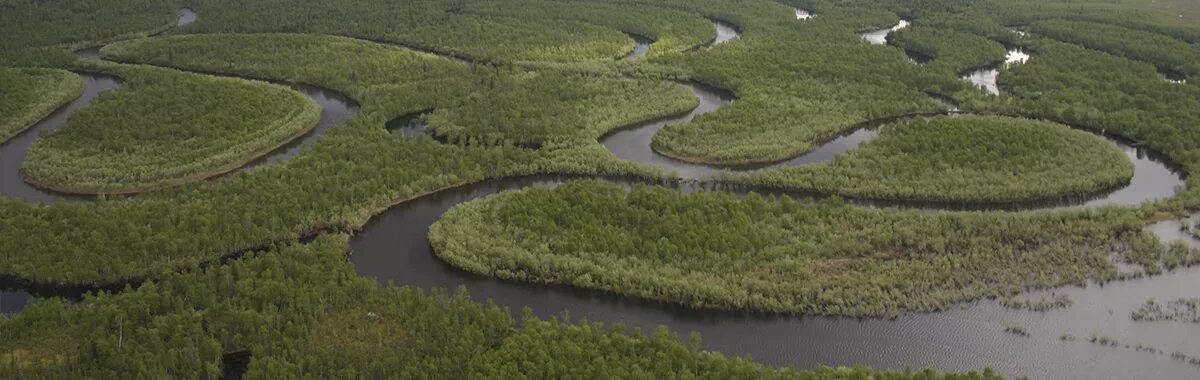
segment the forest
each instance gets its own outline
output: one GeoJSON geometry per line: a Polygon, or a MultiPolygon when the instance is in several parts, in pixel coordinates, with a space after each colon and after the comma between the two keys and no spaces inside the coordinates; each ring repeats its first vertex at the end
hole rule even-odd
{"type": "Polygon", "coordinates": [[[881,126],[879,137],[828,162],[791,168],[746,173],[741,181],[819,193],[830,193],[861,198],[906,200],[992,202],[999,203],[1033,199],[1051,199],[1099,193],[1129,183],[1134,167],[1116,146],[1095,135],[1053,123],[1015,118],[988,116],[945,116],[930,118],[909,118],[881,126]]]}
{"type": "Polygon", "coordinates": [[[0,371],[11,377],[106,378],[133,376],[139,378],[216,378],[231,370],[222,358],[233,352],[252,355],[244,374],[248,378],[574,378],[582,376],[641,378],[685,377],[797,379],[857,379],[867,377],[903,380],[1000,379],[994,372],[946,374],[935,371],[877,371],[861,368],[774,369],[741,359],[701,350],[696,336],[687,345],[666,328],[646,332],[592,322],[537,318],[526,315],[520,323],[500,307],[475,303],[462,291],[422,291],[410,288],[380,287],[371,280],[357,276],[344,258],[348,251],[346,234],[325,234],[306,244],[287,244],[256,252],[221,266],[181,272],[113,294],[99,293],[76,304],[55,300],[39,302],[12,319],[0,318],[0,371]]]}
{"type": "Polygon", "coordinates": [[[82,93],[84,87],[80,78],[75,74],[61,70],[32,68],[11,69],[7,68],[0,68],[0,143],[5,142],[82,93]]]}
{"type": "Polygon", "coordinates": [[[181,5],[177,0],[52,0],[45,1],[4,0],[0,5],[0,35],[6,36],[0,43],[0,55],[23,53],[22,50],[38,47],[61,44],[73,44],[92,41],[104,41],[141,36],[164,30],[173,25],[181,5]]]}
{"type": "Polygon", "coordinates": [[[946,71],[955,74],[960,74],[973,68],[977,68],[991,66],[1003,61],[1006,51],[1003,45],[984,36],[948,28],[910,27],[896,32],[889,36],[889,43],[927,58],[931,61],[925,65],[929,69],[946,71]]]}
{"type": "Polygon", "coordinates": [[[473,94],[459,103],[436,109],[426,117],[431,132],[437,139],[456,144],[481,145],[509,145],[538,148],[548,144],[560,144],[569,140],[594,141],[606,132],[644,120],[644,115],[668,115],[686,112],[696,106],[696,100],[685,87],[663,81],[640,81],[562,74],[544,74],[535,76],[498,79],[485,91],[473,94]]]}
{"type": "Polygon", "coordinates": [[[122,88],[102,95],[97,101],[71,117],[69,122],[35,142],[22,165],[25,179],[36,186],[66,193],[111,194],[143,192],[199,180],[235,169],[312,129],[320,117],[320,108],[315,102],[288,88],[261,82],[207,76],[142,66],[113,69],[115,73],[126,79],[122,88]]]}
{"type": "MultiPolygon", "coordinates": [[[[0,321],[0,372],[18,377],[164,378],[221,377],[231,354],[250,353],[248,377],[579,377],[592,374],[647,378],[779,378],[1000,379],[983,361],[955,364],[981,373],[788,366],[797,347],[782,347],[764,365],[682,333],[629,331],[620,321],[649,307],[623,303],[641,299],[703,313],[749,311],[756,314],[897,317],[944,310],[992,298],[1020,309],[1072,309],[1066,302],[1020,298],[1024,290],[1148,277],[1196,263],[1200,250],[1161,242],[1142,227],[1200,209],[1193,171],[1200,163],[1200,86],[1193,80],[1200,26],[1144,1],[924,0],[619,0],[405,1],[226,0],[0,1],[0,138],[7,140],[76,96],[85,83],[70,71],[115,74],[124,84],[71,114],[61,129],[38,137],[24,162],[2,162],[36,186],[69,192],[128,194],[37,204],[0,193],[0,290],[33,292],[33,302],[0,321]],[[439,207],[457,203],[428,233],[436,262],[539,289],[588,288],[617,297],[597,321],[512,315],[524,304],[492,305],[469,296],[488,289],[445,290],[438,286],[382,286],[356,273],[346,243],[395,208],[439,207]],[[1169,197],[1134,205],[1051,210],[958,212],[944,209],[1097,195],[1130,185],[1133,163],[1101,134],[1158,154],[1187,181],[1169,197]],[[730,93],[730,104],[645,137],[658,158],[728,168],[713,180],[684,180],[658,161],[622,160],[599,141],[616,130],[639,131],[646,122],[684,114],[701,104],[684,85],[694,83],[730,93]],[[286,161],[249,170],[232,170],[313,128],[321,108],[288,85],[345,94],[352,115],[313,138],[286,161]],[[825,163],[752,171],[737,168],[782,162],[883,121],[877,136],[825,163]],[[591,178],[557,187],[434,201],[445,190],[544,175],[591,178]],[[1007,47],[1034,53],[1029,63],[998,68],[1001,94],[993,97],[960,78],[962,72],[1002,62],[1007,47]],[[429,138],[402,139],[388,132],[388,123],[419,114],[429,138]],[[889,27],[902,19],[912,22],[881,45],[868,45],[856,33],[889,27]],[[737,30],[737,39],[713,45],[718,20],[737,30]],[[635,38],[652,40],[648,55],[630,60],[635,38]],[[195,23],[173,27],[184,6],[200,15],[195,23]],[[78,59],[77,50],[97,46],[104,61],[78,59]],[[597,178],[661,185],[628,189],[597,178]],[[818,15],[797,21],[793,6],[818,15]],[[1162,75],[1187,77],[1187,83],[1168,83],[1162,75]],[[81,301],[54,296],[83,292],[81,301]],[[968,115],[945,116],[952,105],[968,115]]],[[[895,368],[930,365],[885,355],[881,362],[895,368]]],[[[436,277],[458,272],[443,265],[426,271],[436,277]]],[[[835,350],[876,352],[846,343],[835,350]]]]}
{"type": "Polygon", "coordinates": [[[715,32],[710,23],[699,15],[669,8],[632,2],[616,4],[587,1],[560,1],[556,2],[536,1],[510,1],[502,3],[486,2],[468,2],[464,4],[463,12],[485,15],[520,18],[533,13],[556,19],[576,20],[608,27],[632,35],[643,36],[653,41],[648,55],[653,56],[676,52],[681,52],[701,46],[715,38],[715,32]]]}
{"type": "Polygon", "coordinates": [[[1110,253],[1155,272],[1164,263],[1180,256],[1195,260],[1200,252],[1170,250],[1139,230],[1138,218],[1119,210],[1023,213],[986,212],[938,213],[874,209],[849,205],[835,198],[814,204],[752,194],[742,197],[722,192],[681,193],[664,187],[638,187],[630,191],[602,182],[581,180],[552,189],[530,189],[498,195],[455,206],[429,230],[430,239],[439,257],[454,265],[476,273],[516,280],[594,288],[701,308],[736,309],[857,316],[886,316],[914,310],[941,310],[964,300],[1011,295],[1022,290],[1116,278],[1116,271],[1109,259],[1110,253]]]}
{"type": "Polygon", "coordinates": [[[1057,40],[1071,43],[1154,65],[1161,71],[1191,76],[1200,75],[1200,48],[1183,41],[1157,33],[1129,29],[1124,27],[1090,22],[1057,20],[1033,22],[1028,29],[1032,32],[1057,40]]]}

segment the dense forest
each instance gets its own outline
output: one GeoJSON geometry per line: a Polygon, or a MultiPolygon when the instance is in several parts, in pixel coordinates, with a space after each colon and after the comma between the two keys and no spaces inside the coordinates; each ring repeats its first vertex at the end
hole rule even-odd
{"type": "Polygon", "coordinates": [[[612,60],[623,56],[633,48],[633,41],[626,35],[616,30],[569,18],[546,17],[535,9],[530,13],[492,15],[472,12],[465,2],[434,0],[403,2],[388,2],[369,0],[353,0],[334,3],[309,0],[280,0],[247,2],[226,0],[195,0],[191,5],[204,16],[190,27],[189,31],[205,33],[246,33],[279,32],[332,34],[406,45],[474,59],[502,62],[530,60],[567,61],[584,60],[612,60]]]}
{"type": "Polygon", "coordinates": [[[1175,197],[1132,207],[1014,213],[880,209],[842,201],[842,197],[929,201],[931,207],[986,201],[1013,202],[1104,192],[1128,182],[1132,165],[1113,145],[1081,129],[1102,131],[1163,154],[1187,174],[1200,165],[1200,81],[1169,84],[1161,74],[1194,76],[1200,29],[1192,20],[1138,2],[999,0],[694,0],[339,1],[123,0],[116,1],[0,0],[0,137],[6,139],[77,95],[82,84],[69,70],[116,74],[125,84],[72,115],[62,129],[38,139],[22,166],[33,183],[66,191],[107,192],[154,190],[141,195],[39,205],[0,195],[0,278],[5,288],[109,289],[77,303],[47,298],[0,322],[0,372],[22,377],[217,377],[225,354],[249,351],[251,377],[561,377],[614,373],[624,377],[988,379],[998,376],[837,368],[777,369],[712,353],[669,333],[637,333],[591,323],[514,317],[497,307],[473,302],[464,293],[375,286],[345,262],[345,238],[391,206],[464,184],[538,174],[633,177],[676,184],[673,174],[646,162],[619,160],[597,140],[607,132],[686,112],[698,103],[680,83],[696,82],[731,92],[731,105],[658,131],[650,145],[660,155],[703,164],[760,164],[786,160],[877,119],[946,113],[945,97],[964,111],[997,116],[908,117],[884,127],[877,138],[825,164],[721,176],[736,185],[815,191],[823,201],[660,188],[625,189],[593,180],[494,196],[455,207],[429,234],[440,257],[474,272],[531,282],[569,284],[706,309],[743,309],[808,314],[879,316],[945,309],[967,300],[994,297],[1015,301],[1020,290],[1122,278],[1114,263],[1133,264],[1148,275],[1195,262],[1200,253],[1179,245],[1166,246],[1140,230],[1147,223],[1200,208],[1194,177],[1175,197]],[[323,87],[349,96],[359,111],[283,163],[207,181],[200,178],[235,167],[313,126],[315,104],[284,86],[212,74],[323,87]],[[990,96],[959,77],[963,71],[1000,62],[1007,46],[1034,52],[1028,64],[999,68],[1000,96],[990,96]],[[387,132],[389,121],[421,114],[431,138],[401,139],[387,132]],[[862,42],[856,33],[893,26],[900,18],[913,22],[880,46],[862,42]],[[731,24],[740,38],[710,48],[714,20],[731,24]],[[654,40],[647,57],[622,60],[634,47],[632,36],[654,40]],[[193,25],[171,28],[182,5],[202,15],[193,25]],[[105,62],[78,60],[74,50],[100,45],[105,62]],[[798,21],[789,5],[819,15],[798,21]],[[909,55],[931,60],[913,65],[909,55]]]}
{"type": "Polygon", "coordinates": [[[1003,61],[1006,51],[1003,45],[986,37],[953,29],[916,26],[903,29],[894,33],[889,36],[889,43],[927,58],[931,61],[926,66],[930,69],[942,70],[957,74],[975,68],[991,66],[1003,61]]]}
{"type": "Polygon", "coordinates": [[[315,102],[288,88],[261,82],[207,76],[149,67],[126,67],[112,71],[127,80],[122,88],[103,95],[88,107],[73,115],[65,125],[35,142],[23,164],[22,171],[27,181],[37,186],[68,193],[124,193],[141,192],[194,181],[235,169],[312,129],[320,117],[320,108],[315,102]]]}
{"type": "Polygon", "coordinates": [[[1137,219],[1121,211],[1006,213],[895,211],[852,206],[835,199],[813,204],[751,194],[742,198],[723,192],[682,193],[659,187],[639,187],[630,191],[601,182],[581,181],[550,189],[530,189],[457,205],[430,229],[430,239],[439,257],[468,271],[516,280],[577,285],[704,308],[743,309],[859,316],[894,315],[907,310],[939,310],[964,300],[1013,294],[1025,289],[1083,282],[1088,279],[1109,280],[1116,277],[1110,253],[1156,272],[1164,262],[1200,259],[1200,252],[1168,250],[1153,237],[1140,232],[1137,219]]]}
{"type": "Polygon", "coordinates": [[[1033,199],[1050,199],[1094,194],[1126,184],[1133,174],[1133,166],[1120,149],[1100,137],[1053,123],[1006,117],[948,116],[929,118],[911,118],[883,125],[879,137],[826,163],[744,174],[742,181],[805,191],[875,199],[1005,202],[1033,199]]]}
{"type": "Polygon", "coordinates": [[[439,290],[427,293],[410,288],[379,287],[374,281],[357,276],[344,258],[348,251],[346,235],[322,235],[309,244],[289,244],[253,253],[220,266],[168,275],[160,280],[113,294],[97,294],[75,304],[53,299],[32,305],[13,319],[0,318],[0,371],[11,377],[100,378],[216,378],[229,369],[225,354],[242,353],[250,356],[245,378],[575,378],[584,376],[656,379],[673,377],[801,379],[999,379],[991,372],[949,375],[932,371],[874,371],[862,368],[820,368],[810,371],[775,369],[699,349],[697,337],[688,345],[664,328],[653,332],[629,331],[621,325],[538,319],[528,316],[520,323],[498,306],[473,303],[462,290],[452,294],[439,290]]]}
{"type": "Polygon", "coordinates": [[[501,79],[489,84],[488,90],[473,94],[459,103],[439,108],[426,117],[430,130],[438,139],[457,144],[512,145],[527,147],[539,147],[549,144],[560,144],[565,140],[594,141],[608,131],[644,120],[644,115],[663,115],[683,113],[695,107],[697,102],[687,88],[667,82],[623,80],[604,77],[591,77],[568,74],[542,74],[523,77],[501,79]]]}
{"type": "Polygon", "coordinates": [[[83,91],[83,83],[77,75],[62,70],[31,68],[16,69],[0,68],[0,144],[16,135],[67,102],[76,97],[83,91]]]}
{"type": "MultiPolygon", "coordinates": [[[[1025,64],[1010,67],[1001,78],[1001,84],[1013,92],[1013,97],[998,107],[1017,113],[1106,131],[1130,138],[1167,155],[1190,172],[1200,161],[1195,125],[1200,118],[1200,87],[1173,85],[1161,79],[1154,66],[1071,45],[1042,39],[1034,42],[1038,57],[1025,64]]],[[[1188,206],[1198,201],[1195,191],[1190,187],[1174,199],[1188,206]]]]}
{"type": "Polygon", "coordinates": [[[624,3],[601,3],[590,1],[507,1],[503,3],[493,2],[465,2],[463,11],[469,13],[519,18],[534,14],[556,19],[578,20],[615,29],[631,35],[643,36],[653,41],[648,55],[652,56],[684,51],[701,46],[716,37],[712,25],[699,15],[669,8],[632,2],[624,3]]]}
{"type": "Polygon", "coordinates": [[[91,41],[102,41],[140,36],[160,31],[173,26],[181,6],[179,0],[46,0],[40,1],[18,0],[2,0],[0,6],[0,34],[6,36],[0,43],[0,55],[13,54],[23,54],[24,49],[47,45],[85,43],[91,41]]]}
{"type": "Polygon", "coordinates": [[[1200,74],[1200,47],[1157,33],[1129,29],[1118,26],[1088,22],[1057,20],[1038,21],[1030,25],[1029,30],[1034,33],[1058,40],[1072,43],[1155,65],[1162,71],[1192,76],[1200,74]]]}

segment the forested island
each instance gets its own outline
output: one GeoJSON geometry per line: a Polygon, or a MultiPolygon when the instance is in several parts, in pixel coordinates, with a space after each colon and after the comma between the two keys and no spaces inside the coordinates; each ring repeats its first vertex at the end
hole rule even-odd
{"type": "Polygon", "coordinates": [[[1191,174],[1200,162],[1200,9],[1186,0],[1052,1],[1014,0],[417,0],[408,2],[283,0],[0,0],[0,196],[0,378],[585,378],[989,379],[1010,378],[1196,378],[1200,332],[1186,330],[1195,320],[1200,250],[1189,215],[1200,210],[1200,188],[1191,174]],[[1117,350],[1118,342],[1139,342],[1139,349],[1117,350]]]}

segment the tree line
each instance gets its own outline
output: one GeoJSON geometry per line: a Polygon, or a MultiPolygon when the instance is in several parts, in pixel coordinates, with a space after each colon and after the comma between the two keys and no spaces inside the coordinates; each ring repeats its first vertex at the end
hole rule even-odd
{"type": "Polygon", "coordinates": [[[834,194],[859,198],[997,203],[1087,196],[1126,185],[1133,174],[1133,165],[1117,146],[1091,133],[1072,129],[1063,125],[1026,119],[994,116],[944,116],[929,118],[908,118],[881,126],[879,136],[827,162],[795,167],[733,175],[738,181],[826,194],[834,194]]]}
{"type": "Polygon", "coordinates": [[[31,68],[12,69],[0,68],[0,144],[33,125],[39,120],[48,115],[56,109],[77,97],[83,92],[84,84],[78,75],[62,70],[31,68]]]}
{"type": "Polygon", "coordinates": [[[122,193],[143,192],[199,180],[237,168],[312,129],[320,118],[322,109],[314,101],[287,87],[260,82],[187,73],[145,66],[115,66],[109,71],[126,79],[123,88],[103,94],[91,105],[74,113],[62,127],[44,135],[32,145],[22,167],[22,173],[28,181],[36,186],[69,193],[122,193]]]}
{"type": "Polygon", "coordinates": [[[871,208],[849,205],[835,198],[817,203],[798,202],[787,197],[739,196],[719,191],[685,193],[662,187],[639,187],[629,190],[599,181],[576,181],[551,189],[534,188],[495,195],[455,206],[430,228],[429,238],[439,258],[468,271],[508,279],[540,283],[567,284],[706,309],[725,309],[851,316],[893,316],[903,312],[942,310],[960,302],[981,298],[1011,296],[1028,289],[1118,279],[1110,255],[1156,272],[1162,263],[1185,258],[1190,265],[1200,259],[1200,251],[1167,249],[1153,235],[1141,231],[1142,222],[1132,212],[1120,208],[1065,212],[936,212],[871,208]]]}
{"type": "Polygon", "coordinates": [[[868,377],[895,379],[1001,379],[992,371],[946,374],[931,370],[882,371],[863,368],[819,368],[805,371],[768,367],[744,358],[735,358],[702,350],[695,335],[688,344],[664,327],[651,333],[595,323],[545,320],[526,315],[519,324],[507,310],[475,302],[462,289],[455,292],[378,286],[373,280],[357,276],[348,260],[347,235],[322,235],[309,244],[286,244],[255,252],[227,264],[178,273],[114,294],[95,294],[76,304],[55,300],[37,301],[14,318],[0,317],[0,371],[14,377],[99,378],[215,378],[232,369],[223,358],[232,352],[248,355],[245,378],[573,378],[587,375],[644,378],[683,377],[799,379],[852,379],[868,377]]]}

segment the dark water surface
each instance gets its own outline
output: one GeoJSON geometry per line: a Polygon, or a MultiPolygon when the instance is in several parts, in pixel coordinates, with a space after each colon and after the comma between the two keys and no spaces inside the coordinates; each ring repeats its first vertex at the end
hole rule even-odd
{"type": "Polygon", "coordinates": [[[393,134],[412,140],[417,139],[424,135],[428,124],[421,118],[430,111],[426,110],[403,115],[388,122],[384,127],[393,134]]]}
{"type": "Polygon", "coordinates": [[[1160,71],[1160,74],[1164,80],[1170,83],[1177,84],[1182,84],[1187,82],[1187,75],[1178,72],[1168,71],[1160,71]]]}
{"type": "MultiPolygon", "coordinates": [[[[507,190],[556,186],[569,178],[539,177],[490,181],[441,192],[393,207],[375,218],[351,240],[352,260],[360,274],[381,282],[429,288],[467,288],[477,301],[491,300],[517,313],[527,306],[542,316],[569,314],[572,318],[624,323],[647,330],[664,324],[681,333],[701,332],[706,349],[733,355],[748,355],[767,364],[808,368],[818,365],[866,365],[889,368],[932,367],[953,371],[967,371],[990,367],[1007,374],[1056,379],[1135,378],[1193,378],[1199,374],[1197,368],[1165,356],[1091,345],[1084,340],[1093,332],[1156,346],[1162,350],[1200,353],[1200,332],[1186,326],[1132,323],[1127,313],[1147,297],[1200,296],[1200,269],[1185,269],[1166,275],[1111,284],[1060,288],[1054,292],[1068,294],[1076,304],[1071,308],[1042,313],[1009,310],[992,301],[973,302],[948,312],[904,315],[894,320],[785,316],[748,313],[702,311],[586,289],[511,282],[468,273],[442,262],[434,255],[427,239],[428,227],[453,205],[507,190]],[[1029,338],[1002,331],[1007,321],[1020,321],[1034,334],[1029,338]],[[1064,332],[1080,338],[1070,343],[1058,339],[1064,332]]],[[[698,84],[687,85],[700,100],[699,106],[685,115],[658,120],[615,132],[600,140],[617,157],[658,166],[688,178],[705,178],[720,170],[658,156],[648,146],[655,132],[670,123],[691,121],[695,117],[732,103],[732,94],[698,84]]],[[[1131,185],[1099,197],[1028,207],[1091,206],[1103,204],[1136,204],[1146,200],[1171,196],[1183,177],[1154,152],[1141,151],[1120,139],[1106,138],[1126,151],[1136,168],[1131,185]]],[[[879,123],[866,123],[812,151],[774,166],[798,165],[826,161],[876,136],[879,123]]],[[[1168,222],[1150,227],[1165,238],[1178,238],[1178,227],[1168,222]]],[[[627,186],[633,181],[613,181],[627,186]]],[[[684,190],[698,190],[694,184],[684,190]]]]}
{"type": "MultiPolygon", "coordinates": [[[[650,147],[653,136],[667,125],[692,121],[697,116],[720,109],[733,101],[733,95],[718,89],[698,84],[686,84],[700,101],[699,106],[684,115],[659,119],[611,133],[600,139],[601,143],[620,159],[640,162],[654,166],[685,179],[707,180],[717,178],[726,170],[767,170],[826,162],[877,136],[880,127],[896,120],[911,117],[922,117],[926,115],[892,117],[864,122],[807,152],[777,163],[727,166],[712,166],[686,162],[660,155],[650,147]]],[[[1183,173],[1164,156],[1146,149],[1134,147],[1129,141],[1109,136],[1099,135],[1124,151],[1134,165],[1134,173],[1130,183],[1120,189],[1080,199],[1065,199],[1055,202],[1031,202],[1027,204],[1015,204],[1003,209],[1026,209],[1067,206],[1136,205],[1145,201],[1173,196],[1177,187],[1184,186],[1183,173]]],[[[949,100],[942,99],[951,114],[956,107],[949,100]]]]}
{"type": "MultiPolygon", "coordinates": [[[[1009,310],[992,301],[970,303],[960,309],[937,313],[903,315],[895,320],[781,316],[764,314],[700,311],[596,291],[560,286],[546,286],[499,280],[464,272],[435,258],[427,238],[428,227],[451,206],[506,190],[555,186],[567,179],[543,177],[491,181],[437,193],[412,202],[401,204],[374,218],[351,242],[352,260],[360,274],[375,278],[382,284],[410,285],[428,289],[466,287],[479,302],[489,299],[518,313],[527,306],[543,317],[567,312],[572,318],[608,322],[622,321],[645,330],[664,324],[681,333],[696,331],[704,336],[703,348],[733,355],[747,355],[771,365],[791,365],[802,369],[818,365],[865,365],[894,368],[930,366],[957,372],[991,367],[1007,374],[1057,379],[1134,378],[1185,379],[1200,375],[1197,368],[1164,356],[1091,345],[1083,340],[1093,332],[1164,349],[1200,354],[1200,329],[1184,325],[1161,323],[1134,323],[1127,318],[1130,310],[1148,297],[1200,296],[1200,268],[1186,269],[1162,276],[1086,287],[1066,287],[1054,291],[1067,294],[1076,302],[1071,308],[1042,313],[1009,310]],[[1033,334],[1028,338],[1003,332],[1006,321],[1021,321],[1033,334]],[[1071,343],[1058,340],[1061,333],[1069,333],[1081,338],[1071,343]]],[[[1178,226],[1169,221],[1149,228],[1167,238],[1179,237],[1178,226]]]]}
{"type": "MultiPolygon", "coordinates": [[[[1125,342],[1147,344],[1163,350],[1200,355],[1200,329],[1185,324],[1131,322],[1127,313],[1147,298],[1200,297],[1200,268],[1185,269],[1161,276],[1086,287],[1066,287],[1044,293],[1068,294],[1076,303],[1070,308],[1042,313],[1009,310],[992,301],[975,302],[947,312],[905,315],[893,320],[786,316],[770,314],[700,311],[591,290],[505,281],[467,273],[436,259],[427,239],[428,227],[454,205],[506,190],[556,186],[571,177],[533,177],[491,181],[440,192],[392,207],[371,220],[351,241],[352,261],[360,274],[384,282],[428,288],[467,288],[476,300],[491,300],[518,313],[527,306],[543,317],[567,312],[575,320],[582,318],[605,322],[624,322],[647,331],[663,324],[682,334],[696,330],[703,335],[703,348],[731,355],[748,355],[767,364],[807,368],[819,365],[866,365],[885,368],[933,367],[954,372],[992,367],[1008,375],[1026,375],[1038,379],[1089,379],[1136,378],[1181,379],[1200,378],[1199,368],[1159,355],[1088,344],[1085,339],[1092,333],[1114,336],[1125,342]],[[1021,321],[1033,335],[1024,337],[1003,332],[1003,322],[1021,321]],[[1072,342],[1058,339],[1063,332],[1078,337],[1072,342]]],[[[619,158],[638,161],[676,171],[684,178],[706,178],[720,169],[686,163],[659,156],[648,147],[653,134],[669,123],[686,122],[731,103],[732,94],[693,83],[690,87],[701,105],[685,115],[646,123],[608,135],[600,141],[619,158]]],[[[1092,200],[1080,200],[1073,205],[1132,204],[1173,194],[1174,186],[1182,184],[1181,176],[1153,152],[1141,151],[1118,139],[1109,139],[1127,152],[1136,167],[1131,185],[1092,200]]],[[[815,163],[828,160],[876,136],[880,123],[865,123],[808,153],[769,167],[815,163]]],[[[331,91],[298,87],[323,106],[321,125],[336,125],[354,112],[353,102],[331,91]]],[[[2,147],[0,190],[25,183],[8,168],[20,162],[7,146],[22,138],[32,142],[36,135],[31,129],[2,147]]],[[[389,129],[404,136],[419,137],[423,127],[416,115],[389,123],[389,129]]],[[[53,130],[71,111],[86,104],[87,94],[41,122],[34,130],[53,130]]],[[[21,292],[0,293],[0,312],[9,313],[19,310],[29,297],[21,292]]],[[[1182,238],[1195,245],[1174,222],[1163,222],[1148,228],[1166,239],[1182,238]]],[[[118,85],[114,77],[86,77],[90,96],[118,85]]],[[[305,142],[298,142],[254,165],[268,164],[294,155],[305,142]]],[[[864,40],[885,44],[887,33],[908,25],[904,20],[896,27],[863,34],[864,40]]],[[[714,20],[719,35],[714,44],[736,38],[736,29],[714,20]]],[[[33,201],[54,199],[34,191],[27,191],[33,201]]],[[[682,188],[691,192],[705,185],[692,185],[682,188]]],[[[614,180],[626,186],[637,182],[614,180]]]]}
{"type": "Polygon", "coordinates": [[[22,291],[0,291],[0,315],[12,315],[23,309],[26,304],[30,301],[31,296],[29,293],[22,291]]]}
{"type": "Polygon", "coordinates": [[[30,147],[40,134],[51,132],[65,123],[71,114],[87,105],[101,93],[120,87],[120,79],[110,75],[94,73],[78,73],[85,83],[85,88],[82,95],[58,109],[8,141],[0,145],[0,196],[18,198],[37,203],[50,203],[60,198],[69,199],[87,199],[91,197],[72,196],[36,188],[26,183],[20,173],[20,169],[30,147]]]}
{"type": "Polygon", "coordinates": [[[256,168],[273,165],[288,159],[301,152],[303,148],[314,143],[326,132],[332,127],[341,124],[357,113],[357,104],[347,96],[335,91],[319,87],[300,84],[286,84],[292,88],[304,94],[321,106],[321,115],[317,124],[312,130],[263,156],[258,158],[244,166],[243,170],[252,170],[256,168]]]}
{"type": "Polygon", "coordinates": [[[628,34],[635,42],[635,49],[621,59],[624,60],[635,60],[640,58],[647,54],[654,41],[650,38],[635,34],[628,34]]]}

